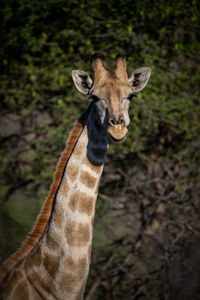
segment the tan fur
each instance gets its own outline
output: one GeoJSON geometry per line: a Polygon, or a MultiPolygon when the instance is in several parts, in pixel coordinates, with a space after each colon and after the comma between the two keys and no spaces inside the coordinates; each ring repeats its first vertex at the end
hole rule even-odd
{"type": "Polygon", "coordinates": [[[19,283],[15,291],[14,296],[15,300],[27,300],[29,295],[28,286],[26,281],[24,279],[23,281],[19,283]]]}
{"type": "Polygon", "coordinates": [[[78,260],[74,260],[71,256],[67,256],[66,258],[65,265],[66,263],[66,268],[72,272],[74,274],[76,274],[80,276],[80,277],[84,276],[85,270],[87,266],[87,261],[86,257],[82,257],[77,259],[78,260]]]}
{"type": "Polygon", "coordinates": [[[70,209],[73,211],[77,210],[81,213],[85,213],[85,214],[89,215],[92,213],[94,204],[93,198],[88,196],[88,195],[82,192],[76,191],[71,197],[69,204],[70,209]]]}
{"type": "Polygon", "coordinates": [[[96,178],[91,175],[90,174],[90,173],[86,171],[82,171],[80,180],[81,180],[82,183],[88,187],[88,188],[93,189],[96,183],[96,178]]]}
{"type": "Polygon", "coordinates": [[[114,71],[112,72],[108,71],[103,65],[103,64],[100,58],[98,58],[94,59],[92,64],[94,72],[94,79],[93,86],[92,90],[100,89],[104,87],[105,84],[107,84],[107,82],[116,82],[116,80],[119,84],[119,80],[123,83],[128,84],[128,75],[126,69],[126,59],[122,57],[118,57],[117,60],[117,65],[114,71]]]}
{"type": "Polygon", "coordinates": [[[75,158],[79,158],[81,155],[83,151],[84,145],[85,144],[81,144],[77,145],[77,146],[74,151],[73,154],[73,155],[75,158]]]}
{"type": "MultiPolygon", "coordinates": [[[[9,279],[12,277],[8,276],[7,281],[9,289],[7,289],[8,292],[14,288],[17,283],[24,279],[23,276],[24,275],[20,272],[17,272],[16,274],[15,272],[12,278],[12,280],[9,279]]],[[[1,290],[0,293],[1,295],[1,290]]]]}
{"type": "Polygon", "coordinates": [[[40,266],[40,265],[42,261],[42,256],[41,247],[39,244],[36,248],[35,255],[34,253],[33,259],[35,266],[40,266]]]}
{"type": "MultiPolygon", "coordinates": [[[[44,277],[42,277],[42,274],[36,272],[32,272],[34,273],[27,274],[27,279],[28,277],[29,282],[34,283],[34,284],[38,289],[42,295],[44,297],[41,299],[48,299],[50,295],[53,295],[54,285],[53,287],[53,282],[48,280],[44,277]]],[[[37,299],[36,297],[35,299],[37,299]]]]}
{"type": "Polygon", "coordinates": [[[86,284],[87,281],[85,279],[80,289],[78,294],[75,299],[76,300],[82,300],[83,298],[83,296],[86,284]]]}
{"type": "Polygon", "coordinates": [[[60,190],[59,189],[60,193],[66,196],[69,190],[68,182],[67,182],[66,178],[63,178],[62,185],[61,183],[60,190]]]}
{"type": "Polygon", "coordinates": [[[96,172],[98,175],[101,171],[101,167],[100,166],[96,166],[91,164],[87,157],[86,156],[83,160],[83,163],[87,166],[92,170],[96,172]]]}
{"type": "Polygon", "coordinates": [[[33,261],[35,266],[40,266],[40,265],[42,261],[42,257],[41,248],[40,246],[36,246],[36,249],[35,247],[31,260],[29,256],[27,256],[27,259],[24,264],[24,270],[27,271],[29,270],[32,265],[32,263],[33,261]]]}
{"type": "Polygon", "coordinates": [[[69,178],[73,183],[76,178],[79,170],[79,166],[78,166],[74,164],[70,164],[70,166],[68,166],[68,170],[67,170],[69,178]]]}
{"type": "Polygon", "coordinates": [[[0,282],[4,278],[9,271],[30,252],[36,244],[42,235],[48,223],[51,213],[53,200],[55,196],[56,192],[59,187],[67,161],[68,161],[75,145],[81,133],[90,109],[90,106],[86,111],[75,124],[73,129],[66,143],[66,147],[60,158],[54,177],[53,183],[51,187],[50,193],[44,203],[40,213],[32,230],[29,234],[27,238],[19,249],[9,258],[0,266],[0,282]]]}
{"type": "Polygon", "coordinates": [[[78,223],[68,221],[65,228],[65,232],[68,240],[69,245],[74,246],[84,246],[89,242],[90,238],[90,228],[88,224],[78,223]]]}
{"type": "Polygon", "coordinates": [[[59,236],[54,233],[53,235],[49,230],[47,234],[46,241],[45,240],[47,247],[53,250],[57,250],[60,246],[61,239],[60,236],[59,236]]]}
{"type": "Polygon", "coordinates": [[[58,256],[50,255],[52,254],[45,253],[44,257],[44,261],[43,263],[45,268],[50,275],[54,278],[55,278],[55,276],[59,267],[59,264],[60,260],[58,256]]]}
{"type": "Polygon", "coordinates": [[[108,78],[109,78],[110,74],[109,73],[104,67],[100,58],[97,58],[93,60],[92,64],[94,72],[94,80],[95,84],[99,84],[103,82],[108,78]]]}
{"type": "Polygon", "coordinates": [[[43,300],[44,300],[44,298],[38,294],[36,289],[32,286],[29,287],[31,291],[32,299],[43,300]]]}
{"type": "Polygon", "coordinates": [[[88,259],[90,262],[91,257],[92,245],[92,243],[88,248],[88,259]]]}
{"type": "Polygon", "coordinates": [[[114,75],[115,73],[116,77],[122,81],[127,82],[128,80],[128,78],[126,68],[127,67],[126,64],[126,59],[122,57],[118,57],[117,60],[117,65],[115,70],[114,71],[114,75]]]}
{"type": "Polygon", "coordinates": [[[57,227],[59,230],[62,225],[64,216],[64,214],[63,209],[59,206],[56,206],[55,208],[55,212],[53,218],[52,218],[56,227],[57,227]]]}
{"type": "Polygon", "coordinates": [[[60,290],[67,290],[69,292],[73,292],[74,288],[75,287],[77,283],[76,282],[76,276],[71,274],[72,273],[67,273],[63,275],[59,283],[59,286],[60,290]]]}
{"type": "Polygon", "coordinates": [[[99,179],[96,187],[95,194],[99,194],[98,193],[100,182],[100,177],[99,179]]]}
{"type": "Polygon", "coordinates": [[[91,221],[91,225],[93,228],[94,224],[94,217],[92,217],[91,221]]]}

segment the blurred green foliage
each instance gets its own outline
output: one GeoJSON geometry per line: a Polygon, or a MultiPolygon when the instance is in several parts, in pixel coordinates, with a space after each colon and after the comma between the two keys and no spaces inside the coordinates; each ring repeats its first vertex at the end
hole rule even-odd
{"type": "MultiPolygon", "coordinates": [[[[75,120],[87,106],[89,102],[86,97],[77,93],[72,83],[71,76],[72,69],[80,69],[91,72],[89,57],[96,52],[104,53],[106,64],[114,67],[115,54],[126,53],[129,58],[128,63],[129,73],[138,67],[151,66],[152,74],[148,85],[145,89],[131,105],[130,112],[131,121],[127,142],[119,146],[111,145],[109,153],[132,152],[141,153],[147,156],[149,152],[180,161],[189,161],[188,167],[192,169],[199,158],[199,151],[194,152],[192,159],[187,146],[197,139],[200,131],[199,83],[200,79],[200,41],[199,2],[195,0],[186,1],[182,0],[177,1],[121,0],[117,1],[93,0],[84,1],[80,0],[11,0],[2,2],[0,14],[1,24],[0,34],[1,80],[0,94],[1,104],[1,119],[8,119],[15,124],[15,130],[11,133],[2,134],[0,155],[1,171],[1,194],[3,204],[1,210],[29,231],[37,212],[48,192],[57,160],[64,147],[65,139],[75,120]],[[18,205],[27,196],[28,202],[18,205]],[[33,200],[37,203],[34,209],[31,204],[33,200]],[[20,190],[23,196],[16,191],[20,190]]],[[[12,251],[4,244],[2,253],[6,255],[12,251]]],[[[104,234],[97,230],[96,243],[104,234]]],[[[184,193],[184,185],[176,188],[184,193]]],[[[16,245],[23,239],[20,235],[16,245]]]]}

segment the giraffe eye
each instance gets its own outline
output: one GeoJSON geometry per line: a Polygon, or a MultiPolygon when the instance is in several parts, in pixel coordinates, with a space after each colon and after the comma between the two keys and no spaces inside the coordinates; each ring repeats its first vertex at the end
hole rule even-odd
{"type": "Polygon", "coordinates": [[[132,101],[133,97],[137,97],[138,96],[134,93],[133,93],[129,95],[128,98],[129,101],[132,101]]]}

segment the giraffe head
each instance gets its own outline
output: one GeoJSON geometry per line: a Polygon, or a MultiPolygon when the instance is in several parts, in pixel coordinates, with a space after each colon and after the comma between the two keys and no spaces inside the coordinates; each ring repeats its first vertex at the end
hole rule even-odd
{"type": "Polygon", "coordinates": [[[112,140],[116,142],[121,142],[126,138],[127,128],[130,122],[128,111],[130,102],[133,96],[145,87],[149,79],[152,70],[148,67],[140,68],[132,72],[131,76],[129,78],[126,69],[126,57],[117,54],[116,61],[117,61],[116,68],[110,72],[103,66],[101,57],[96,55],[92,56],[92,57],[92,63],[94,74],[94,79],[92,79],[88,73],[80,70],[72,70],[72,77],[76,87],[81,93],[89,95],[93,100],[97,108],[97,119],[107,130],[112,140]]]}

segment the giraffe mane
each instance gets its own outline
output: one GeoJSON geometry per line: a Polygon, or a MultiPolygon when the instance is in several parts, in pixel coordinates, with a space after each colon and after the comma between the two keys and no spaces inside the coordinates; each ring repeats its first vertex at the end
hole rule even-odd
{"type": "Polygon", "coordinates": [[[53,206],[53,202],[62,179],[66,166],[76,144],[81,134],[89,113],[91,105],[89,107],[80,117],[75,123],[73,128],[67,140],[65,149],[62,154],[58,162],[50,192],[43,205],[38,216],[34,225],[31,231],[27,236],[25,240],[17,251],[11,255],[8,259],[4,261],[0,267],[0,283],[2,280],[14,266],[26,256],[27,256],[42,236],[48,224],[49,219],[50,219],[53,206]]]}

